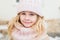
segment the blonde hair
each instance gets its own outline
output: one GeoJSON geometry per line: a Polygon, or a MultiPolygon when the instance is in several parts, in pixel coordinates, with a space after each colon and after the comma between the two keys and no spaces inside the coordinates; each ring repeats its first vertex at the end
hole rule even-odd
{"type": "MultiPolygon", "coordinates": [[[[34,23],[36,24],[32,26],[32,30],[33,29],[37,31],[39,35],[43,33],[44,31],[45,33],[45,27],[44,22],[44,18],[38,15],[38,18],[36,23],[34,23]]],[[[18,15],[11,20],[10,21],[8,25],[8,35],[11,36],[12,29],[14,28],[14,23],[19,22],[18,19],[19,21],[19,12],[18,15]]],[[[21,23],[20,22],[20,24],[21,24],[21,23]]]]}

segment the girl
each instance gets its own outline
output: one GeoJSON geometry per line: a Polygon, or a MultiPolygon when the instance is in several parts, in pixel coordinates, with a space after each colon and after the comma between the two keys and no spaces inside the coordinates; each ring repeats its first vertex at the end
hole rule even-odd
{"type": "Polygon", "coordinates": [[[47,35],[45,26],[44,17],[42,16],[41,5],[41,0],[20,0],[19,5],[16,6],[17,10],[17,13],[19,13],[15,16],[17,17],[15,17],[10,21],[8,27],[9,25],[8,32],[10,40],[49,40],[48,35],[47,35]]]}

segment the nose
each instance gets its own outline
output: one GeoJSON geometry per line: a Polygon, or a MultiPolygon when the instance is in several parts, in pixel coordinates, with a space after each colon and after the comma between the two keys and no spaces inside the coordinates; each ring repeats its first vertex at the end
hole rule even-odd
{"type": "Polygon", "coordinates": [[[29,20],[30,18],[27,14],[25,17],[25,20],[29,20]]]}

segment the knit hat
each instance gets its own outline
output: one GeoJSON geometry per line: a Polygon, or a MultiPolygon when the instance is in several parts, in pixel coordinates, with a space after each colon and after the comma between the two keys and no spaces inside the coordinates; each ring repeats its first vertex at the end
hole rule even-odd
{"type": "Polygon", "coordinates": [[[42,0],[19,0],[19,1],[16,6],[17,12],[18,13],[22,11],[31,11],[36,13],[41,16],[43,16],[42,5],[42,0]]]}

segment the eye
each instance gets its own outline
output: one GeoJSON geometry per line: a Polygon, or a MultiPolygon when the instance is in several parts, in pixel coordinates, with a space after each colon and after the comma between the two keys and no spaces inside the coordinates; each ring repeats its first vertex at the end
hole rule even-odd
{"type": "Polygon", "coordinates": [[[20,14],[25,15],[26,15],[24,12],[20,14]]]}
{"type": "Polygon", "coordinates": [[[34,16],[36,14],[31,14],[29,15],[34,16]]]}

